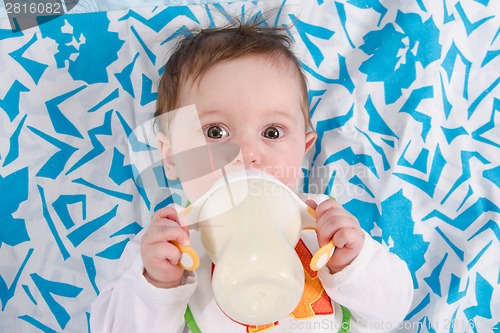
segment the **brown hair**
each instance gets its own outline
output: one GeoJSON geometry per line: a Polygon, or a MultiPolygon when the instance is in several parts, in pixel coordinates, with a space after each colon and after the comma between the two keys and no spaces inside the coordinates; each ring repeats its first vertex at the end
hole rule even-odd
{"type": "Polygon", "coordinates": [[[255,20],[245,24],[238,20],[233,24],[218,28],[196,29],[191,30],[180,40],[166,64],[158,88],[158,96],[154,118],[180,107],[178,97],[182,84],[190,80],[194,83],[200,80],[204,73],[219,63],[249,55],[262,55],[267,56],[278,64],[289,63],[296,72],[302,90],[301,102],[307,130],[308,126],[312,128],[309,114],[307,82],[300,63],[290,48],[292,42],[290,37],[286,34],[287,28],[285,27],[263,25],[263,21],[255,20]]]}

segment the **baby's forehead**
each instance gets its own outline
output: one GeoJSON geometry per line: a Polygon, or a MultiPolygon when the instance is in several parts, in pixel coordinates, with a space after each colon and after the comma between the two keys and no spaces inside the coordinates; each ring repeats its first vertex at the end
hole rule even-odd
{"type": "Polygon", "coordinates": [[[202,61],[191,65],[186,63],[180,82],[185,87],[190,85],[188,84],[196,84],[204,78],[208,72],[212,71],[215,68],[223,66],[242,60],[253,60],[259,63],[259,67],[262,64],[270,66],[282,72],[290,75],[294,79],[301,81],[302,77],[301,68],[285,55],[279,52],[275,52],[271,53],[253,53],[241,56],[228,58],[221,61],[214,61],[210,60],[202,61]]]}
{"type": "Polygon", "coordinates": [[[200,90],[201,85],[214,87],[219,82],[212,82],[214,75],[218,78],[216,73],[221,71],[232,76],[237,76],[243,66],[253,68],[250,76],[255,78],[254,73],[257,73],[258,77],[262,76],[262,80],[258,79],[254,85],[267,82],[265,78],[269,72],[268,68],[275,69],[286,83],[295,82],[298,90],[297,93],[301,100],[302,106],[307,109],[308,92],[307,85],[303,74],[301,68],[291,60],[284,55],[276,54],[252,54],[228,59],[218,62],[211,62],[204,64],[203,69],[198,66],[187,67],[179,79],[176,100],[179,102],[188,99],[190,93],[200,90]]]}
{"type": "MultiPolygon", "coordinates": [[[[292,80],[297,83],[297,91],[292,93],[297,99],[306,124],[309,126],[308,92],[304,76],[298,64],[289,59],[286,55],[277,52],[270,54],[253,53],[220,61],[202,62],[186,67],[179,79],[176,93],[177,107],[180,107],[188,105],[187,101],[192,101],[192,93],[197,92],[201,85],[214,87],[218,82],[211,82],[209,78],[213,77],[214,70],[226,66],[231,66],[232,73],[239,71],[240,62],[249,63],[256,68],[254,72],[259,76],[261,72],[263,79],[267,71],[265,67],[269,66],[278,71],[288,83],[293,82],[287,80],[292,80]],[[202,63],[204,67],[199,67],[202,63]]],[[[229,71],[226,67],[225,72],[229,71]]]]}

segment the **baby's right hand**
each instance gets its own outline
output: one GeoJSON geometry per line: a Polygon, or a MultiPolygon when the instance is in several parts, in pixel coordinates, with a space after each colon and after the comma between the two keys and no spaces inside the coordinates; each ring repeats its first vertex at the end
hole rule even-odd
{"type": "Polygon", "coordinates": [[[153,285],[160,288],[171,288],[179,286],[181,282],[184,270],[178,263],[181,257],[181,254],[177,247],[169,242],[176,241],[182,245],[189,245],[190,241],[188,227],[181,227],[177,213],[175,209],[171,207],[166,207],[157,211],[152,218],[151,224],[143,235],[141,242],[141,254],[144,267],[144,276],[153,285]]]}

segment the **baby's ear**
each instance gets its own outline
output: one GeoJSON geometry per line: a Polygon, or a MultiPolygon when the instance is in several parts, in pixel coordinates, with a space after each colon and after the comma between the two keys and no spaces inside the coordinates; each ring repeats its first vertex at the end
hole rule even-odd
{"type": "Polygon", "coordinates": [[[317,138],[317,134],[313,131],[310,131],[306,133],[305,142],[305,149],[304,154],[312,147],[317,138]]]}
{"type": "Polygon", "coordinates": [[[173,180],[178,179],[178,174],[176,170],[172,155],[172,147],[170,141],[164,133],[160,132],[156,136],[160,153],[162,157],[162,165],[163,163],[165,173],[168,179],[173,180]]]}

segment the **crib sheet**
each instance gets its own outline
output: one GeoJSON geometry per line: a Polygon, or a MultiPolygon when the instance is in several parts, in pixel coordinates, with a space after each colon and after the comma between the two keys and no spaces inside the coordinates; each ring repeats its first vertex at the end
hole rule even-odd
{"type": "MultiPolygon", "coordinates": [[[[290,31],[309,83],[310,113],[319,138],[304,163],[303,191],[331,194],[358,218],[363,228],[378,241],[405,260],[413,276],[415,294],[411,310],[397,332],[491,332],[500,328],[500,229],[500,3],[496,0],[390,1],[385,0],[244,1],[176,6],[146,6],[97,12],[67,14],[28,30],[13,32],[6,18],[0,19],[0,332],[88,332],[89,304],[113,275],[126,243],[147,224],[154,209],[183,199],[178,184],[171,183],[173,195],[165,197],[165,187],[142,188],[135,176],[134,152],[156,152],[134,135],[134,129],[151,119],[157,94],[158,77],[177,36],[194,26],[213,26],[237,16],[247,20],[274,8],[266,22],[279,25],[295,22],[290,31]]],[[[384,323],[370,323],[375,327],[383,327],[384,323]]]]}

